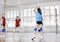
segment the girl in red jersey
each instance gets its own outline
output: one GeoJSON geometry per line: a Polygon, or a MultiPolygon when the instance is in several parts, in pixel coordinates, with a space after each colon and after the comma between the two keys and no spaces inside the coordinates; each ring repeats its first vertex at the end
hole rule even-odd
{"type": "Polygon", "coordinates": [[[20,28],[20,22],[21,20],[18,15],[15,20],[15,31],[18,30],[20,28]],[[18,28],[18,29],[17,29],[17,28],[18,28]]]}
{"type": "Polygon", "coordinates": [[[6,20],[5,16],[2,16],[2,25],[3,27],[2,32],[6,32],[5,31],[6,20]]]}
{"type": "Polygon", "coordinates": [[[21,18],[20,20],[18,16],[17,15],[15,22],[15,26],[17,27],[21,26],[20,25],[21,18]]]}

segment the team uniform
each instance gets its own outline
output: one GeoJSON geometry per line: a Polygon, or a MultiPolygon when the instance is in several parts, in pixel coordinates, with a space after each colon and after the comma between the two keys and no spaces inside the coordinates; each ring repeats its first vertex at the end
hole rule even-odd
{"type": "Polygon", "coordinates": [[[5,29],[6,21],[5,17],[2,17],[2,26],[4,26],[2,30],[2,32],[3,32],[7,31],[5,29]]]}
{"type": "MultiPolygon", "coordinates": [[[[34,34],[34,38],[33,36],[32,41],[33,39],[38,37],[41,38],[42,38],[42,35],[39,33],[37,32],[42,32],[43,31],[42,27],[38,28],[34,28],[34,31],[38,33],[34,34]]],[[[37,25],[43,24],[42,20],[42,16],[37,10],[36,15],[36,24],[39,24],[37,25]]]]}
{"type": "Polygon", "coordinates": [[[37,10],[36,15],[36,23],[39,24],[43,24],[42,21],[42,16],[37,10]]]}
{"type": "Polygon", "coordinates": [[[21,19],[16,19],[15,22],[16,20],[15,26],[18,27],[20,26],[20,23],[21,19]]]}
{"type": "Polygon", "coordinates": [[[15,22],[15,26],[14,33],[16,31],[20,31],[20,23],[21,19],[16,19],[15,22]]]}
{"type": "Polygon", "coordinates": [[[6,22],[6,21],[5,17],[2,17],[2,25],[5,26],[6,22]]]}
{"type": "MultiPolygon", "coordinates": [[[[37,10],[36,15],[36,24],[43,24],[42,20],[42,16],[37,10]]],[[[42,32],[43,31],[42,26],[38,31],[38,32],[42,32]]],[[[38,28],[34,28],[34,31],[38,30],[36,29],[38,28]]]]}

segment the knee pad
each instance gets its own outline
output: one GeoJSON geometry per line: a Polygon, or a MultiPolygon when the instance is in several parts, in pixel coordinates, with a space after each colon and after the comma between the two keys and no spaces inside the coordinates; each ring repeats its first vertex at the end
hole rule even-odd
{"type": "Polygon", "coordinates": [[[7,30],[3,29],[2,28],[2,32],[5,32],[7,30]]]}
{"type": "Polygon", "coordinates": [[[43,31],[42,26],[38,31],[38,32],[42,32],[43,31]]]}
{"type": "Polygon", "coordinates": [[[37,28],[34,28],[34,31],[37,31],[37,28]]]}

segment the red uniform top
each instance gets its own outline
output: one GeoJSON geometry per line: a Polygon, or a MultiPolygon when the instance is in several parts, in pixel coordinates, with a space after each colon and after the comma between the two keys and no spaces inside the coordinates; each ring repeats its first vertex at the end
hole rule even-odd
{"type": "Polygon", "coordinates": [[[19,26],[20,26],[20,23],[21,19],[16,19],[15,22],[16,20],[16,24],[14,25],[19,26]]]}
{"type": "Polygon", "coordinates": [[[6,20],[5,17],[2,17],[2,24],[6,24],[6,20]]]}

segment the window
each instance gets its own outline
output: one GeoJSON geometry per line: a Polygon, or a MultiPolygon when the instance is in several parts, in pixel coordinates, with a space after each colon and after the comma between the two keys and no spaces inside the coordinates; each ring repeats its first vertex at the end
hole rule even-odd
{"type": "Polygon", "coordinates": [[[60,8],[57,4],[55,7],[57,10],[57,14],[60,14],[59,11],[60,11],[59,7],[60,8]]]}
{"type": "Polygon", "coordinates": [[[43,25],[49,26],[50,25],[49,22],[49,16],[45,17],[45,18],[44,22],[45,20],[45,24],[43,25]]]}
{"type": "Polygon", "coordinates": [[[31,11],[32,13],[31,12],[32,16],[36,17],[35,16],[35,12],[34,14],[33,9],[34,11],[33,7],[31,11]]]}
{"type": "Polygon", "coordinates": [[[50,24],[51,26],[55,26],[56,24],[56,20],[55,22],[56,18],[55,16],[51,16],[50,20],[50,24]]]}
{"type": "Polygon", "coordinates": [[[32,13],[30,8],[29,10],[28,8],[28,17],[31,16],[31,12],[32,13]]]}
{"type": "Polygon", "coordinates": [[[45,9],[45,14],[43,15],[49,15],[50,11],[49,6],[46,6],[45,9]]]}
{"type": "Polygon", "coordinates": [[[60,15],[58,16],[57,17],[57,22],[59,23],[57,23],[60,27],[60,15]]]}
{"type": "Polygon", "coordinates": [[[36,23],[35,20],[35,15],[33,11],[32,12],[33,8],[28,8],[26,9],[21,10],[21,14],[22,20],[23,21],[22,24],[23,26],[30,27],[34,26],[36,25],[32,25],[36,23]]]}
{"type": "Polygon", "coordinates": [[[18,17],[19,13],[17,10],[10,10],[6,12],[7,23],[8,27],[14,27],[15,25],[15,19],[17,15],[18,17]]]}
{"type": "Polygon", "coordinates": [[[28,10],[26,9],[24,9],[24,17],[27,17],[28,14],[27,13],[28,10]]]}
{"type": "Polygon", "coordinates": [[[55,15],[55,10],[54,6],[50,6],[50,15],[55,15]]]}

